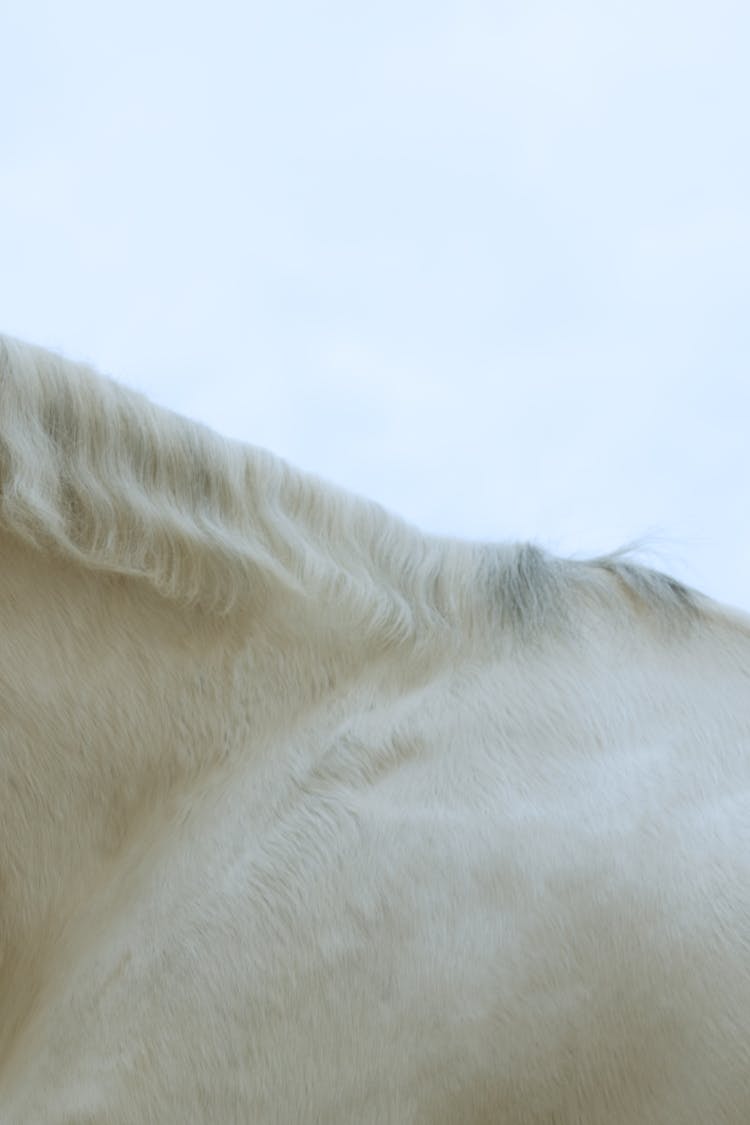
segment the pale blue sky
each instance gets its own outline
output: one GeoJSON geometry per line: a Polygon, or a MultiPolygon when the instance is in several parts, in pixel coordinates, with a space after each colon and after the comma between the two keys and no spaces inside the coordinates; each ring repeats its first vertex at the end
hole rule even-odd
{"type": "Polygon", "coordinates": [[[0,306],[3,330],[85,359],[170,406],[383,502],[427,529],[480,538],[532,538],[567,554],[600,551],[655,531],[659,564],[723,600],[750,606],[750,370],[750,5],[726,0],[670,2],[381,3],[107,3],[24,0],[0,12],[3,65],[0,71],[0,306]]]}

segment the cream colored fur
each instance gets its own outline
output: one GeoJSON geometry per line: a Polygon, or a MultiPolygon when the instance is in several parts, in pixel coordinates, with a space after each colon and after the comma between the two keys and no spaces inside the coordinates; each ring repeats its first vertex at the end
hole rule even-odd
{"type": "Polygon", "coordinates": [[[7,339],[0,355],[0,1125],[314,1125],[747,1125],[750,1120],[750,631],[747,620],[617,557],[579,564],[549,558],[532,548],[438,541],[255,450],[228,443],[76,365],[7,339]]]}

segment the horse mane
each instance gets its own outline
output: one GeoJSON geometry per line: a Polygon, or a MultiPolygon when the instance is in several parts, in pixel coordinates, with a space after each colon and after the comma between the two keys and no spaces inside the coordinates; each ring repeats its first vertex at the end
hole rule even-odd
{"type": "Polygon", "coordinates": [[[174,414],[85,366],[7,337],[0,337],[0,527],[38,548],[95,570],[145,579],[165,597],[221,613],[266,597],[273,586],[334,607],[358,628],[377,627],[394,641],[413,634],[418,620],[452,624],[468,615],[485,619],[489,606],[504,625],[536,632],[562,617],[571,587],[601,591],[610,575],[634,598],[665,619],[693,614],[703,600],[672,579],[637,565],[620,552],[585,563],[554,558],[532,545],[475,544],[423,534],[371,502],[363,501],[295,469],[263,450],[224,439],[204,426],[174,414]]]}

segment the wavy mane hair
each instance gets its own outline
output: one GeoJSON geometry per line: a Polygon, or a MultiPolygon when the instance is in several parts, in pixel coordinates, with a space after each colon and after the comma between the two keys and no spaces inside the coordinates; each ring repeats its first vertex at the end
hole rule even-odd
{"type": "Polygon", "coordinates": [[[413,637],[421,624],[453,624],[492,612],[500,623],[531,634],[562,619],[571,585],[596,592],[606,575],[614,576],[631,597],[667,620],[685,620],[705,601],[673,579],[632,563],[626,550],[587,562],[556,559],[532,545],[475,544],[422,534],[374,503],[356,498],[290,466],[263,450],[224,439],[205,427],[151,404],[147,399],[83,365],[6,337],[0,337],[0,526],[43,551],[52,551],[87,568],[146,579],[165,597],[223,614],[279,589],[320,600],[359,628],[374,629],[394,642],[413,637]]]}

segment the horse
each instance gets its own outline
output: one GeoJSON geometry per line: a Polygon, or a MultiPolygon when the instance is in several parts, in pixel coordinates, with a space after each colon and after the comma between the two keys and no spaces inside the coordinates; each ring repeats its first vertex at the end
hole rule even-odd
{"type": "Polygon", "coordinates": [[[556,558],[533,545],[470,542],[425,534],[378,507],[297,470],[265,451],[226,440],[75,362],[3,337],[0,358],[0,1116],[1,1125],[650,1125],[746,1125],[750,1118],[750,619],[619,553],[587,561],[556,558]]]}

